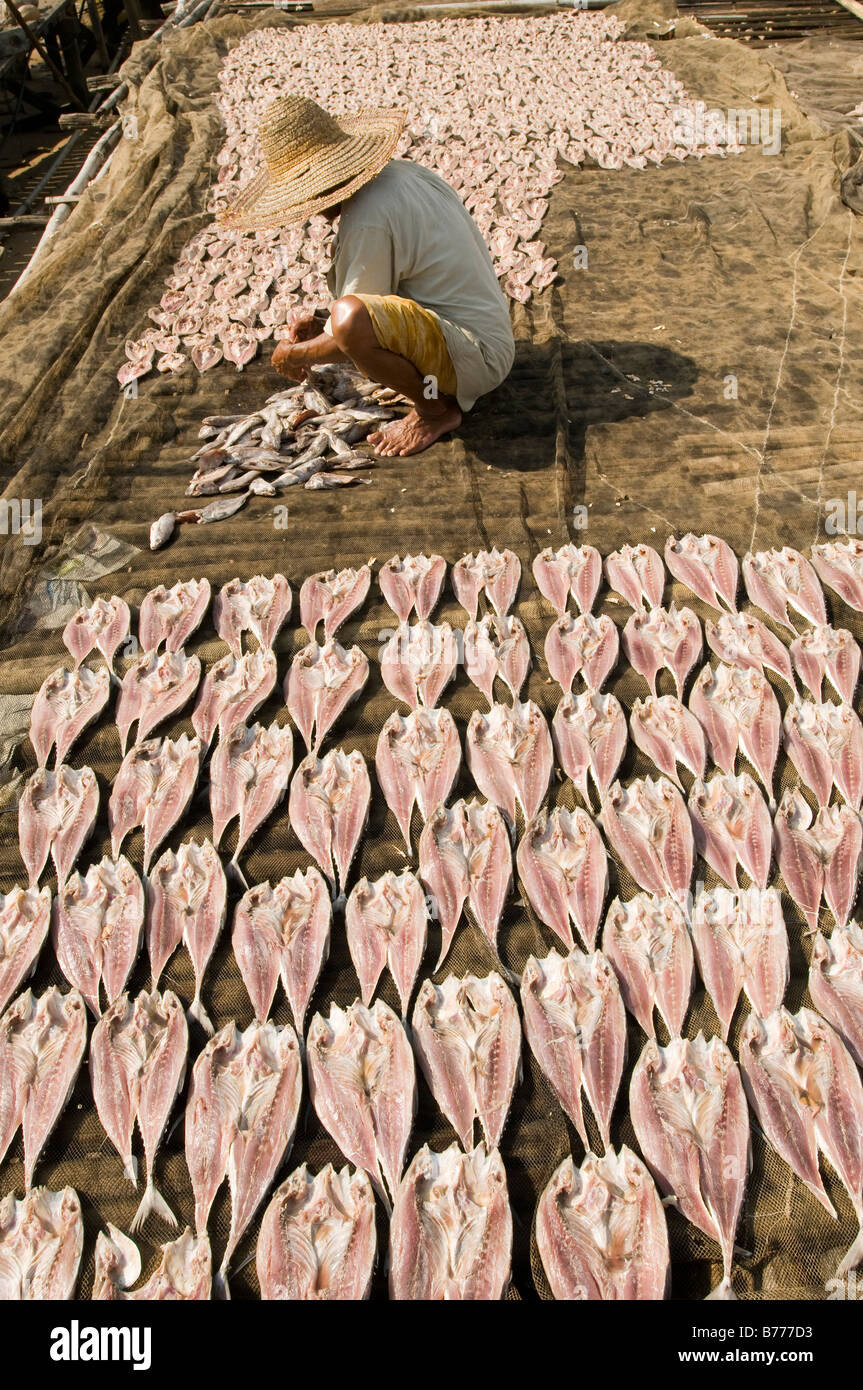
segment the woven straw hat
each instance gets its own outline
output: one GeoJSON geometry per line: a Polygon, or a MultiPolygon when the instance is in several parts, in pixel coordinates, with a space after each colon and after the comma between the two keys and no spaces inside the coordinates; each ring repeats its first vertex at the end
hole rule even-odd
{"type": "Polygon", "coordinates": [[[220,224],[239,229],[282,227],[304,221],[316,213],[343,201],[373,179],[391,159],[404,123],[404,112],[364,110],[337,120],[311,100],[293,94],[276,100],[264,113],[257,130],[266,165],[218,217],[220,224]]]}

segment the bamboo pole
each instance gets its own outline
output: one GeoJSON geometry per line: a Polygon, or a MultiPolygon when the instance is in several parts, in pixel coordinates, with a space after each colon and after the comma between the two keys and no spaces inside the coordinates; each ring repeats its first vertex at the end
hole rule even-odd
{"type": "Polygon", "coordinates": [[[54,62],[38,38],[21,15],[14,0],[6,0],[7,8],[14,19],[24,32],[31,48],[36,50],[67,94],[75,108],[84,109],[84,105],[79,95],[75,93],[63,73],[54,62]]]}

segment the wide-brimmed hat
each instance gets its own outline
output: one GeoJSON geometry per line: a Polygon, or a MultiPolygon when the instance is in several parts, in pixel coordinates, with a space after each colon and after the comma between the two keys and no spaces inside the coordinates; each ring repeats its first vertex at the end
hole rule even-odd
{"type": "Polygon", "coordinates": [[[336,119],[311,100],[295,95],[280,98],[266,109],[257,130],[265,164],[217,219],[228,227],[247,229],[289,226],[344,201],[377,175],[391,159],[403,127],[405,114],[395,110],[366,110],[336,119]]]}

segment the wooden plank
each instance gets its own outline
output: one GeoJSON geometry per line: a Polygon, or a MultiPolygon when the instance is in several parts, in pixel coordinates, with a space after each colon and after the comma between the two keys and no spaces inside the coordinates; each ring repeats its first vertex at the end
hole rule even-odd
{"type": "Polygon", "coordinates": [[[0,231],[10,231],[28,228],[38,228],[45,227],[50,219],[47,215],[35,214],[24,214],[5,217],[0,217],[0,231]]]}
{"type": "Polygon", "coordinates": [[[859,20],[863,21],[863,4],[859,3],[859,0],[837,0],[841,5],[859,20]]]}

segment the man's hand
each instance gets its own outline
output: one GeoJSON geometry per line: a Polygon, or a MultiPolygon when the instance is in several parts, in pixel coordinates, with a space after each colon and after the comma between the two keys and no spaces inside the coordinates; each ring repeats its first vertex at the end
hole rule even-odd
{"type": "Polygon", "coordinates": [[[320,334],[322,327],[321,321],[309,310],[302,308],[288,310],[283,330],[286,341],[290,343],[298,343],[310,340],[320,334]]]}
{"type": "Polygon", "coordinates": [[[307,353],[304,342],[292,342],[288,340],[281,340],[274,349],[271,361],[274,368],[278,373],[289,380],[297,382],[304,380],[308,374],[309,365],[307,353]]]}

